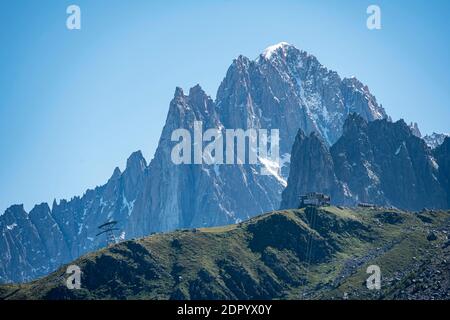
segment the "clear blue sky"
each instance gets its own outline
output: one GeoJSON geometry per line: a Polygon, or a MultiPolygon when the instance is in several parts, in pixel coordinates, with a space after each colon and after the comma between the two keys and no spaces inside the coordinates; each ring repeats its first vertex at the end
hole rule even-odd
{"type": "Polygon", "coordinates": [[[369,87],[393,118],[418,122],[423,132],[448,132],[450,115],[449,21],[450,1],[349,0],[321,1],[246,1],[238,0],[216,1],[70,0],[13,0],[0,3],[0,212],[13,203],[23,203],[28,211],[36,203],[80,195],[87,189],[104,183],[111,175],[115,166],[124,167],[127,156],[140,148],[149,161],[153,155],[175,87],[180,86],[186,89],[198,83],[213,97],[233,58],[243,54],[253,59],[267,46],[284,40],[315,55],[328,68],[338,71],[342,77],[355,75],[369,87]],[[366,27],[366,9],[369,4],[379,4],[382,11],[382,30],[370,32],[366,27]],[[66,30],[66,7],[71,4],[80,5],[82,12],[82,31],[66,30]]]}

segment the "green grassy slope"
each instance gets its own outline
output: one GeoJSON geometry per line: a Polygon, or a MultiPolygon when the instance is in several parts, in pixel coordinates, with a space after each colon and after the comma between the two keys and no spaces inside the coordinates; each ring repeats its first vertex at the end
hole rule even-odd
{"type": "Polygon", "coordinates": [[[449,254],[448,237],[450,225],[449,212],[435,212],[411,213],[394,210],[324,207],[317,210],[311,208],[273,212],[259,216],[241,224],[214,228],[178,231],[125,242],[81,257],[72,263],[78,265],[83,271],[80,290],[69,290],[65,285],[65,267],[46,277],[27,284],[0,286],[0,298],[7,299],[341,299],[345,297],[352,299],[421,299],[425,298],[450,299],[449,283],[450,271],[448,265],[449,254]],[[368,290],[365,284],[367,278],[366,267],[372,264],[380,266],[382,274],[382,290],[368,290]]]}

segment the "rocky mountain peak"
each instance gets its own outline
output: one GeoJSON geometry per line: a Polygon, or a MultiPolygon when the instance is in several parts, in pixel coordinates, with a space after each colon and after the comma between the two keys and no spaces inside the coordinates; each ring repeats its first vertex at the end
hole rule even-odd
{"type": "Polygon", "coordinates": [[[317,74],[324,75],[330,72],[335,73],[334,71],[330,71],[320,63],[315,56],[305,51],[299,49],[292,45],[285,43],[275,45],[271,46],[264,50],[255,61],[259,66],[261,68],[265,70],[270,70],[273,68],[278,72],[282,74],[286,77],[292,77],[294,81],[303,80],[304,77],[309,74],[317,74]]]}
{"type": "Polygon", "coordinates": [[[422,137],[422,135],[417,123],[415,122],[411,122],[409,126],[411,130],[414,135],[420,138],[422,137]]]}
{"type": "Polygon", "coordinates": [[[297,134],[292,150],[290,172],[286,189],[283,189],[281,207],[282,209],[293,208],[297,207],[299,203],[299,195],[311,192],[320,192],[332,195],[334,201],[339,202],[340,198],[340,190],[338,182],[334,172],[334,164],[327,145],[317,132],[313,132],[308,136],[300,129],[297,134]]]}
{"type": "Polygon", "coordinates": [[[200,108],[207,112],[209,107],[208,104],[210,104],[213,102],[212,100],[206,93],[199,84],[198,84],[191,88],[190,88],[188,97],[190,104],[191,105],[195,107],[200,108]]]}
{"type": "Polygon", "coordinates": [[[178,128],[191,128],[194,121],[210,121],[215,122],[215,105],[212,99],[206,93],[198,83],[197,85],[189,89],[188,95],[184,94],[182,89],[178,87],[176,88],[173,100],[171,101],[170,106],[162,136],[165,138],[169,137],[172,131],[178,128]]]}
{"type": "Polygon", "coordinates": [[[183,89],[180,87],[176,87],[175,90],[174,95],[174,99],[180,98],[184,98],[185,97],[184,94],[183,89]]]}
{"type": "Polygon", "coordinates": [[[128,159],[127,160],[126,169],[127,171],[138,172],[143,172],[147,166],[147,163],[141,151],[139,150],[137,151],[132,153],[128,159]]]}
{"type": "Polygon", "coordinates": [[[139,192],[140,192],[144,182],[147,167],[147,163],[141,151],[140,150],[135,152],[128,158],[126,170],[125,170],[123,175],[124,187],[125,198],[134,200],[139,192]]]}
{"type": "Polygon", "coordinates": [[[20,227],[23,225],[29,225],[29,215],[25,210],[23,204],[16,204],[18,205],[13,205],[8,208],[2,216],[3,223],[0,223],[0,231],[2,226],[6,228],[1,231],[8,231],[12,233],[20,232],[20,227]]]}
{"type": "MultiPolygon", "coordinates": [[[[48,220],[52,221],[53,219],[51,216],[51,210],[48,204],[46,203],[42,203],[37,205],[29,212],[29,217],[33,224],[38,225],[44,225],[48,223],[48,220]]],[[[54,226],[54,224],[50,226],[46,225],[46,228],[50,227],[50,228],[54,226]]]]}
{"type": "Polygon", "coordinates": [[[116,167],[114,170],[112,175],[110,179],[109,180],[111,181],[119,179],[121,177],[122,173],[119,167],[116,167]]]}
{"type": "Polygon", "coordinates": [[[7,207],[6,212],[17,212],[24,211],[24,205],[22,204],[13,204],[15,205],[11,205],[8,209],[7,207]]]}
{"type": "Polygon", "coordinates": [[[230,69],[234,69],[241,70],[247,69],[251,62],[251,60],[247,57],[243,55],[239,55],[236,59],[234,59],[232,64],[230,67],[230,69]]]}
{"type": "Polygon", "coordinates": [[[50,207],[49,207],[48,203],[45,202],[40,204],[34,206],[34,207],[30,212],[30,216],[34,214],[32,213],[50,213],[51,211],[50,207]]]}
{"type": "Polygon", "coordinates": [[[431,135],[427,135],[423,137],[424,140],[428,146],[432,149],[434,149],[441,145],[443,145],[442,144],[446,138],[450,137],[450,134],[440,133],[433,132],[431,135]]]}
{"type": "Polygon", "coordinates": [[[278,56],[285,57],[288,55],[289,51],[295,50],[299,50],[290,44],[286,42],[281,42],[276,44],[268,47],[262,52],[260,56],[265,59],[269,60],[278,55],[278,56]]]}
{"type": "Polygon", "coordinates": [[[355,114],[350,114],[344,125],[343,135],[328,150],[319,144],[314,144],[314,139],[304,139],[300,145],[296,139],[291,156],[291,169],[287,187],[283,194],[283,203],[287,208],[297,204],[292,200],[302,192],[309,191],[327,192],[340,203],[350,203],[367,202],[382,205],[392,205],[413,210],[420,210],[424,208],[446,208],[448,204],[448,183],[450,177],[448,160],[450,157],[448,153],[439,148],[432,154],[423,141],[412,133],[410,127],[402,120],[393,123],[385,119],[368,122],[359,115],[355,114]],[[305,154],[314,155],[314,162],[305,154]],[[309,179],[309,174],[315,178],[309,179]],[[336,178],[337,182],[330,183],[336,178]],[[310,183],[312,179],[316,185],[310,183]]]}
{"type": "Polygon", "coordinates": [[[57,207],[57,202],[55,198],[52,203],[52,210],[57,207]]]}
{"type": "Polygon", "coordinates": [[[207,95],[200,85],[201,84],[196,84],[196,85],[190,88],[189,91],[189,97],[193,98],[194,97],[198,96],[202,97],[206,97],[207,95]]]}
{"type": "Polygon", "coordinates": [[[27,214],[24,208],[23,204],[15,204],[6,209],[6,210],[4,214],[6,216],[16,217],[19,216],[27,216],[27,214]]]}
{"type": "Polygon", "coordinates": [[[343,134],[344,136],[351,135],[355,134],[355,135],[363,131],[367,131],[368,123],[365,119],[358,114],[356,113],[351,113],[347,118],[344,123],[343,130],[343,134]]]}
{"type": "Polygon", "coordinates": [[[217,91],[216,98],[217,96],[216,103],[219,108],[220,107],[225,104],[231,99],[235,99],[239,97],[248,93],[249,72],[251,61],[246,57],[241,54],[238,58],[234,59],[232,63],[228,69],[225,77],[222,81],[217,91]]]}

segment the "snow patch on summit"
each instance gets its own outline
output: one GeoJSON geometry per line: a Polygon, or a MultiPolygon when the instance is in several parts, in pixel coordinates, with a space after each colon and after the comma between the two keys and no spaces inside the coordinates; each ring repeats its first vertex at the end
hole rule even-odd
{"type": "Polygon", "coordinates": [[[279,49],[283,49],[286,47],[292,46],[289,43],[285,42],[281,42],[279,43],[268,47],[263,51],[262,56],[267,59],[270,59],[275,52],[279,49]]]}

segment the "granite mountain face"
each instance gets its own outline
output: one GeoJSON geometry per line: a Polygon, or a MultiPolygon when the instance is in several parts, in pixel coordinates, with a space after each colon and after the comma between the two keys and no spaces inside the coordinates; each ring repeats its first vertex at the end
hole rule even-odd
{"type": "MultiPolygon", "coordinates": [[[[132,154],[123,173],[117,167],[107,183],[70,200],[55,201],[51,207],[46,204],[37,205],[30,213],[25,212],[22,206],[12,206],[0,218],[0,229],[2,233],[0,240],[0,282],[18,282],[30,280],[48,273],[63,263],[103,246],[104,239],[95,237],[98,225],[111,219],[119,220],[120,237],[126,239],[145,236],[151,233],[189,227],[210,226],[237,222],[261,213],[278,208],[288,175],[291,150],[299,128],[307,134],[313,133],[324,142],[326,148],[340,139],[345,120],[349,114],[355,112],[368,121],[387,118],[385,111],[365,86],[355,78],[341,79],[337,73],[322,66],[315,57],[286,43],[281,43],[266,49],[255,61],[242,56],[234,60],[219,88],[214,102],[199,86],[192,87],[187,95],[178,87],[169,108],[166,122],[154,157],[148,165],[140,152],[132,154]],[[176,143],[170,140],[173,130],[183,128],[192,131],[194,121],[202,121],[204,130],[209,128],[226,129],[279,129],[280,140],[281,170],[267,159],[261,159],[257,165],[208,165],[204,164],[176,165],[171,161],[171,151],[176,143]],[[260,175],[261,166],[266,166],[273,175],[260,175]]],[[[328,183],[330,188],[339,183],[337,177],[328,183]]],[[[322,161],[331,162],[328,154],[322,161]]]]}
{"type": "Polygon", "coordinates": [[[403,120],[393,123],[385,119],[368,122],[357,114],[351,114],[344,125],[343,133],[336,143],[329,148],[324,141],[314,134],[307,136],[300,130],[293,148],[291,162],[291,172],[287,187],[283,193],[282,208],[291,208],[298,205],[298,195],[312,190],[331,194],[334,203],[354,205],[360,202],[386,206],[392,206],[412,210],[420,210],[424,208],[442,209],[450,207],[449,197],[450,191],[449,184],[449,138],[439,147],[433,150],[427,146],[426,142],[415,135],[411,129],[403,120]]]}

